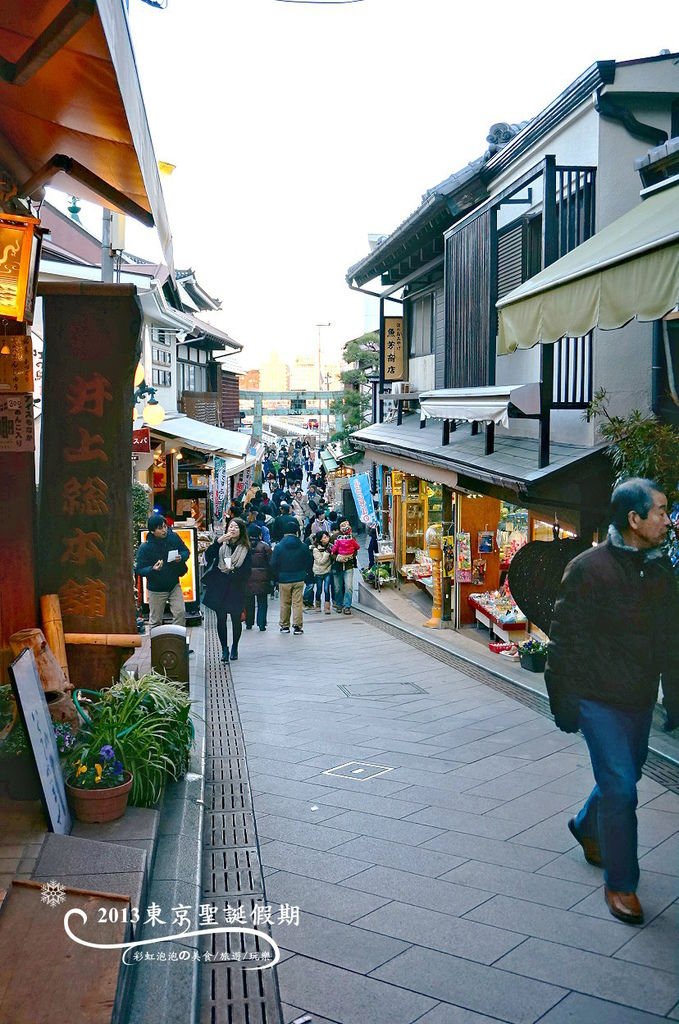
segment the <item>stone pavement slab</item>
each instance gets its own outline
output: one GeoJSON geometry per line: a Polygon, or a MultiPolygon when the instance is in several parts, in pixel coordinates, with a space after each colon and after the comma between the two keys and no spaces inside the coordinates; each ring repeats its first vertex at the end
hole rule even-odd
{"type": "Polygon", "coordinates": [[[417,947],[413,947],[370,975],[385,981],[400,982],[414,991],[484,1013],[511,1024],[532,1024],[568,993],[566,989],[479,964],[453,956],[417,947]]]}
{"type": "Polygon", "coordinates": [[[612,958],[535,938],[529,938],[524,944],[496,962],[497,967],[539,980],[559,985],[614,1002],[663,1015],[675,1005],[679,991],[677,977],[671,974],[630,963],[623,963],[612,958]]]}
{"type": "Polygon", "coordinates": [[[586,864],[565,823],[593,786],[588,756],[581,738],[560,733],[549,718],[470,676],[383,632],[357,614],[349,619],[308,616],[303,638],[244,634],[239,662],[231,666],[244,732],[269,903],[300,906],[300,929],[280,935],[290,946],[278,971],[286,1012],[312,1014],[313,1024],[537,1024],[650,1024],[658,1019],[679,1019],[679,978],[671,957],[677,942],[679,813],[674,796],[646,776],[640,782],[642,878],[640,893],[649,923],[633,930],[612,919],[604,905],[600,871],[586,864]],[[321,774],[355,759],[394,769],[377,778],[358,780],[321,774]],[[383,685],[381,698],[346,697],[338,687],[367,682],[383,685]],[[398,680],[416,682],[426,693],[391,694],[383,686],[398,680]]]}

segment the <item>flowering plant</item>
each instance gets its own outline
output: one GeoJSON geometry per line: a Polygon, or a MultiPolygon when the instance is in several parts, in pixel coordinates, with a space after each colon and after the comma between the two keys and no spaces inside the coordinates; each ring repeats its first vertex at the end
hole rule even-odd
{"type": "Polygon", "coordinates": [[[532,637],[519,645],[519,652],[528,655],[546,655],[548,651],[548,643],[532,637]]]}
{"type": "Polygon", "coordinates": [[[61,757],[67,756],[77,743],[77,739],[70,724],[66,722],[53,722],[53,726],[58,752],[61,757]]]}
{"type": "Polygon", "coordinates": [[[121,761],[117,759],[114,749],[109,745],[103,745],[96,756],[92,754],[86,758],[78,759],[73,762],[73,773],[69,780],[69,784],[78,788],[86,789],[109,788],[120,785],[124,782],[124,769],[121,761]]]}

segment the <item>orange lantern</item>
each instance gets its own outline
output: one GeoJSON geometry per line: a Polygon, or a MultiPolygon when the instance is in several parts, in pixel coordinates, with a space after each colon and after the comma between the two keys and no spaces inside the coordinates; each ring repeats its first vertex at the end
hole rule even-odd
{"type": "Polygon", "coordinates": [[[36,291],[41,244],[44,231],[40,227],[40,221],[36,218],[0,213],[0,316],[19,321],[32,322],[36,291]]]}

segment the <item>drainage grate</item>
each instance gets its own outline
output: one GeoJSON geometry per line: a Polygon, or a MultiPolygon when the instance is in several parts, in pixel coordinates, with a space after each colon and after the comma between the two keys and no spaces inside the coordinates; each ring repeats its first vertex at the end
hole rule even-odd
{"type": "MultiPolygon", "coordinates": [[[[234,919],[226,914],[242,907],[244,923],[252,928],[254,906],[266,903],[245,752],[245,748],[235,692],[229,669],[217,659],[218,643],[215,614],[211,612],[205,616],[207,692],[205,806],[202,864],[202,900],[217,907],[216,919],[222,924],[234,919]]],[[[271,952],[271,947],[261,938],[241,933],[205,935],[201,950],[204,960],[201,966],[201,1024],[283,1024],[275,969],[246,971],[247,961],[271,952]]],[[[258,930],[269,931],[268,926],[257,924],[258,930]]]]}
{"type": "MultiPolygon", "coordinates": [[[[378,629],[399,639],[435,659],[480,682],[495,691],[510,697],[515,701],[547,717],[551,717],[547,696],[514,684],[470,663],[450,652],[442,650],[434,644],[413,635],[406,629],[384,621],[372,613],[361,610],[367,619],[378,629]]],[[[675,793],[679,793],[679,763],[655,751],[650,751],[642,773],[675,793]]]]}
{"type": "Polygon", "coordinates": [[[263,884],[261,866],[256,848],[216,849],[207,848],[203,851],[202,874],[205,896],[216,895],[229,896],[247,894],[262,894],[263,884]]]}

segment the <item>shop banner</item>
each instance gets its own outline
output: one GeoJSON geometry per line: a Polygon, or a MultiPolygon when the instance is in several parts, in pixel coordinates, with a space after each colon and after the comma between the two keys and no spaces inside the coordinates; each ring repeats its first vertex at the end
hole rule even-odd
{"type": "Polygon", "coordinates": [[[223,519],[226,509],[228,501],[228,479],[226,470],[227,466],[225,458],[214,456],[214,493],[213,497],[215,518],[218,522],[223,519]]]}
{"type": "Polygon", "coordinates": [[[443,562],[443,577],[451,579],[455,577],[455,539],[454,535],[443,535],[441,539],[442,540],[443,562]]]}
{"type": "Polygon", "coordinates": [[[374,505],[374,502],[370,487],[370,477],[368,473],[362,473],[350,478],[349,482],[351,491],[360,521],[366,525],[377,526],[377,517],[374,505]]]}
{"type": "Polygon", "coordinates": [[[0,395],[0,452],[31,452],[35,451],[34,428],[34,410],[32,394],[0,395]]]}
{"type": "Polygon", "coordinates": [[[403,317],[384,317],[384,330],[385,360],[384,375],[385,381],[403,381],[405,374],[405,356],[403,326],[403,317]]]}
{"type": "Polygon", "coordinates": [[[471,538],[469,532],[457,532],[457,579],[458,583],[472,583],[472,578],[471,538]]]}
{"type": "Polygon", "coordinates": [[[134,454],[144,453],[149,454],[151,451],[150,427],[144,427],[132,431],[132,450],[134,454]]]}
{"type": "Polygon", "coordinates": [[[133,285],[66,285],[68,292],[44,296],[45,346],[45,375],[40,484],[38,566],[40,594],[59,594],[65,632],[121,634],[136,633],[132,559],[130,465],[133,401],[133,380],[140,353],[142,311],[133,285]]]}

